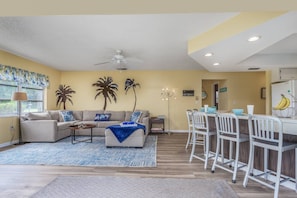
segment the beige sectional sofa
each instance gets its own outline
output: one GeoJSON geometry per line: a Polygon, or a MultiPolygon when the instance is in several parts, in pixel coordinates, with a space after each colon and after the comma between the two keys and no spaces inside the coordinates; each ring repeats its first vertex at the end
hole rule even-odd
{"type": "MultiPolygon", "coordinates": [[[[62,110],[48,110],[50,111],[39,113],[29,113],[21,118],[21,129],[23,142],[55,142],[63,138],[70,136],[71,132],[69,125],[86,123],[90,124],[94,124],[97,126],[93,130],[93,135],[98,136],[105,136],[105,128],[111,125],[119,124],[124,121],[130,121],[131,116],[133,112],[131,111],[114,111],[92,110],[81,110],[83,111],[76,110],[72,111],[74,119],[73,121],[64,121],[62,116],[60,112],[62,110]],[[96,114],[110,114],[110,117],[108,121],[94,121],[96,114]]],[[[146,131],[141,138],[145,138],[149,132],[149,112],[145,110],[137,110],[142,112],[138,123],[145,125],[146,131]]],[[[90,132],[89,129],[80,129],[76,131],[76,135],[89,135],[90,132]]],[[[142,136],[141,132],[136,134],[142,136]]]]}

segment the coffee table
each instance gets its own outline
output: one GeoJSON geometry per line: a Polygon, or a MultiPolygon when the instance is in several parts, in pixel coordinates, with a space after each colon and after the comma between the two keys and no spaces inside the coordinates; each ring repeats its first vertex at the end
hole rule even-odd
{"type": "Polygon", "coordinates": [[[72,125],[68,127],[71,129],[71,143],[74,144],[80,142],[87,142],[92,143],[93,133],[93,128],[97,127],[96,126],[95,124],[82,124],[78,125],[72,125]],[[76,137],[76,130],[78,130],[79,129],[90,129],[90,137],[86,139],[81,140],[77,140],[76,137]]]}

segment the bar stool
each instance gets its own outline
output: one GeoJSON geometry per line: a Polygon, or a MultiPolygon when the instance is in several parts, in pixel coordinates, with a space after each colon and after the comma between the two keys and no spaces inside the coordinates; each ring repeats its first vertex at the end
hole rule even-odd
{"type": "MultiPolygon", "coordinates": [[[[188,123],[188,136],[186,145],[186,149],[187,149],[189,145],[193,143],[193,138],[192,134],[193,128],[192,113],[199,111],[196,109],[192,109],[194,110],[186,110],[186,114],[188,123]]],[[[195,144],[200,145],[204,145],[204,141],[203,137],[197,137],[199,136],[195,137],[195,144]]]]}
{"type": "Polygon", "coordinates": [[[216,121],[217,137],[217,142],[216,153],[214,161],[212,167],[212,173],[214,173],[215,169],[215,167],[218,167],[229,172],[233,173],[232,180],[233,183],[236,183],[236,177],[238,169],[242,168],[243,167],[247,165],[243,165],[239,166],[238,163],[239,154],[240,148],[240,143],[249,141],[248,135],[242,134],[240,134],[239,129],[239,122],[238,118],[235,114],[227,113],[217,113],[215,120],[216,121]],[[224,154],[224,140],[230,141],[229,142],[229,158],[225,163],[224,154]],[[236,148],[235,159],[233,159],[233,143],[237,144],[236,145],[236,148]],[[220,149],[221,151],[221,161],[222,162],[218,163],[218,155],[219,157],[220,149]],[[229,169],[233,166],[233,170],[229,169]],[[225,166],[229,165],[229,167],[225,166]],[[220,148],[221,145],[221,149],[220,148]]]}
{"type": "MultiPolygon", "coordinates": [[[[243,186],[246,187],[249,179],[251,179],[264,185],[270,188],[274,189],[274,198],[278,197],[279,188],[279,184],[286,181],[290,180],[290,178],[286,178],[281,175],[282,153],[289,150],[293,150],[297,148],[297,143],[287,142],[283,142],[283,128],[282,123],[280,119],[276,117],[264,115],[250,115],[248,120],[250,139],[250,150],[249,157],[248,168],[245,175],[243,186]],[[256,146],[264,149],[264,169],[263,173],[256,175],[253,174],[254,158],[254,150],[256,146]],[[268,169],[268,161],[269,159],[268,150],[273,150],[277,152],[277,163],[276,172],[268,169]],[[275,183],[272,184],[267,182],[268,175],[275,175],[275,183]]],[[[295,182],[297,182],[297,174],[295,174],[295,182]]],[[[295,164],[297,164],[297,157],[295,160],[295,164]]],[[[295,153],[296,158],[297,154],[295,153]]]]}
{"type": "Polygon", "coordinates": [[[214,157],[214,155],[210,156],[209,148],[210,142],[210,137],[217,134],[214,132],[209,131],[209,127],[208,118],[207,114],[205,112],[193,111],[192,116],[193,125],[192,136],[192,141],[193,141],[192,145],[192,149],[189,162],[192,162],[192,159],[195,158],[199,159],[203,161],[204,161],[204,169],[207,169],[208,159],[212,157],[214,157]],[[204,152],[199,154],[195,152],[196,143],[195,145],[196,140],[196,137],[200,135],[201,136],[203,136],[204,142],[204,152]]]}

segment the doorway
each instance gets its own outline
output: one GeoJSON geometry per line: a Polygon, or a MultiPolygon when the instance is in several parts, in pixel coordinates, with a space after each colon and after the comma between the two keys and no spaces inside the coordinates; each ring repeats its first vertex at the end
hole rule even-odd
{"type": "Polygon", "coordinates": [[[219,88],[218,83],[215,83],[214,86],[214,90],[213,88],[214,93],[212,94],[214,97],[214,106],[216,106],[216,109],[219,109],[219,88]]]}

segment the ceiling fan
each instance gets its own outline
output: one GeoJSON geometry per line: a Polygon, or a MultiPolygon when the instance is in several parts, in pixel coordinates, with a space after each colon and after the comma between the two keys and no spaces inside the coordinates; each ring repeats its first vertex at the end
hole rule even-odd
{"type": "Polygon", "coordinates": [[[117,65],[117,70],[127,70],[127,69],[126,65],[127,61],[123,54],[123,51],[119,49],[118,48],[115,52],[115,53],[109,61],[102,62],[95,64],[95,66],[111,63],[115,65],[117,65]]]}
{"type": "Polygon", "coordinates": [[[119,49],[117,49],[109,61],[106,61],[95,64],[95,66],[111,63],[111,64],[116,65],[116,69],[119,70],[127,70],[127,64],[128,62],[141,63],[144,61],[142,60],[134,57],[128,57],[124,56],[124,54],[123,50],[119,49]]]}

